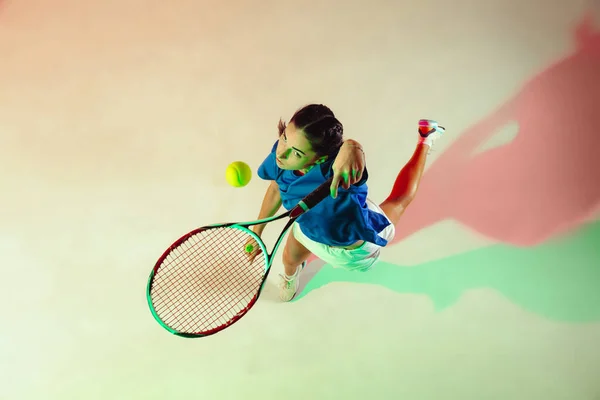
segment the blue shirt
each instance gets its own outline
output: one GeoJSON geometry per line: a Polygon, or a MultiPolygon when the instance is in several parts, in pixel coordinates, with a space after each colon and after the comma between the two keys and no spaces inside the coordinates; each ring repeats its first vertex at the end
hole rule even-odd
{"type": "MultiPolygon", "coordinates": [[[[387,245],[387,241],[377,234],[390,224],[386,216],[368,209],[366,202],[368,190],[367,184],[368,174],[365,168],[361,181],[347,189],[339,186],[337,198],[327,197],[313,208],[299,217],[297,221],[305,235],[314,241],[332,246],[348,246],[360,240],[367,241],[382,246],[387,245]]],[[[298,176],[293,171],[280,169],[275,162],[277,142],[275,142],[270,153],[259,167],[257,173],[261,179],[277,181],[280,192],[283,206],[288,210],[292,209],[301,200],[333,175],[332,166],[335,159],[330,159],[316,166],[304,175],[298,176]]]]}

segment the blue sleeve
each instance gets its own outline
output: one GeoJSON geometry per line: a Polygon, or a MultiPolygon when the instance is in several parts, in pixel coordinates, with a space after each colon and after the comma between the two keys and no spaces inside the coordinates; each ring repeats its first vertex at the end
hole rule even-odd
{"type": "Polygon", "coordinates": [[[276,155],[275,152],[278,142],[277,140],[273,145],[270,153],[258,168],[257,173],[260,178],[264,180],[276,180],[280,171],[280,170],[276,163],[275,159],[276,155]]]}

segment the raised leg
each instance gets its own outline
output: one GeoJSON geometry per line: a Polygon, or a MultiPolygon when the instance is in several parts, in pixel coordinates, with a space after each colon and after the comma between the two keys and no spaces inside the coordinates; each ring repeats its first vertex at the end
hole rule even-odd
{"type": "Polygon", "coordinates": [[[380,206],[394,226],[397,224],[405,210],[415,197],[417,192],[418,188],[424,169],[429,150],[429,146],[423,143],[419,143],[413,155],[406,165],[400,171],[395,181],[390,194],[380,206]]]}
{"type": "Polygon", "coordinates": [[[411,158],[405,166],[400,171],[394,183],[393,187],[389,196],[380,206],[392,223],[396,225],[399,221],[405,210],[415,197],[424,169],[429,151],[436,139],[440,137],[444,132],[444,128],[438,126],[437,122],[430,120],[421,120],[419,123],[419,140],[416,148],[411,158]]]}

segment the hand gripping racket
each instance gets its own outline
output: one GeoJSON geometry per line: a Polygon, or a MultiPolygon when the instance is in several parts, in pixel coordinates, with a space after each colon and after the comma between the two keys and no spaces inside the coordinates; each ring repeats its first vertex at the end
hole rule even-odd
{"type": "Polygon", "coordinates": [[[173,334],[184,337],[202,337],[214,334],[230,326],[244,316],[256,302],[263,288],[276,252],[286,232],[297,218],[315,206],[329,195],[332,177],[298,203],[294,208],[280,215],[250,222],[226,223],[207,226],[196,229],[181,237],[168,248],[157,261],[150,274],[147,286],[147,299],[151,312],[158,323],[173,334]],[[271,253],[267,254],[266,246],[259,236],[249,229],[250,226],[268,223],[286,217],[290,218],[278,238],[271,253]],[[261,253],[257,254],[256,246],[260,247],[261,253]]]}

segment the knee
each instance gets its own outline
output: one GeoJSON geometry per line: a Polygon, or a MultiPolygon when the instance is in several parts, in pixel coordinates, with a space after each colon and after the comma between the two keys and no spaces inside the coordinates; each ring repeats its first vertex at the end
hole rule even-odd
{"type": "Polygon", "coordinates": [[[293,266],[297,266],[301,264],[308,259],[310,255],[310,251],[300,244],[294,240],[289,240],[284,248],[282,256],[282,261],[284,265],[293,266]]]}
{"type": "Polygon", "coordinates": [[[391,203],[397,208],[405,209],[410,203],[414,200],[415,196],[414,194],[404,194],[404,195],[396,197],[390,198],[388,198],[390,202],[391,203]]]}

